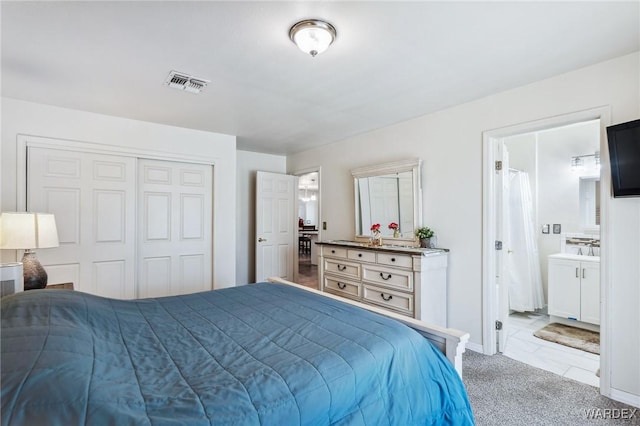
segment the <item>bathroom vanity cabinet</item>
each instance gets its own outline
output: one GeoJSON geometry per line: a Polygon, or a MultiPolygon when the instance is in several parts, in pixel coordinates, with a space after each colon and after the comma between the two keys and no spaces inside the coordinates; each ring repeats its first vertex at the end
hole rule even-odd
{"type": "Polygon", "coordinates": [[[562,253],[549,256],[548,263],[548,311],[549,315],[596,325],[600,325],[600,259],[596,256],[586,256],[562,253]]]}
{"type": "Polygon", "coordinates": [[[448,254],[446,250],[396,247],[391,246],[369,247],[364,244],[344,241],[346,242],[318,242],[321,248],[318,260],[321,289],[330,293],[380,307],[436,325],[447,327],[447,302],[446,291],[448,254]]]}

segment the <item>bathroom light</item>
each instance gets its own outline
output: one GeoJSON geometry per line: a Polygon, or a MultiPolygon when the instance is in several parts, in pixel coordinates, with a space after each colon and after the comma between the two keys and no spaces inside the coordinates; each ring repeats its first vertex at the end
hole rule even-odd
{"type": "Polygon", "coordinates": [[[289,32],[289,37],[298,47],[302,51],[309,54],[313,57],[320,53],[324,52],[334,40],[336,36],[336,30],[331,24],[320,20],[312,19],[301,21],[292,26],[289,32]]]}
{"type": "Polygon", "coordinates": [[[594,162],[593,166],[599,170],[600,168],[600,152],[596,150],[594,154],[589,154],[574,156],[571,159],[571,171],[583,170],[585,169],[585,165],[584,158],[594,157],[594,162]]]}
{"type": "Polygon", "coordinates": [[[571,169],[572,171],[583,170],[584,168],[584,161],[581,157],[577,156],[572,158],[571,163],[571,169]]]}

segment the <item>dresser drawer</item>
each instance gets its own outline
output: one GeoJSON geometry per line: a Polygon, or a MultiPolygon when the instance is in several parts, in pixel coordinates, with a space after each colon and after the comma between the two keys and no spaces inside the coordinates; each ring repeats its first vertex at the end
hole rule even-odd
{"type": "Polygon", "coordinates": [[[362,273],[363,281],[366,281],[405,290],[412,291],[414,287],[413,282],[413,272],[404,270],[372,265],[367,265],[363,267],[362,273]]]}
{"type": "Polygon", "coordinates": [[[363,285],[363,299],[368,302],[398,311],[413,317],[414,305],[413,294],[402,293],[392,290],[382,288],[369,285],[363,285]]]}
{"type": "Polygon", "coordinates": [[[323,289],[328,292],[352,298],[359,298],[360,294],[360,289],[361,287],[359,283],[341,279],[341,278],[328,275],[325,275],[323,279],[323,289]]]}
{"type": "Polygon", "coordinates": [[[376,259],[376,253],[372,251],[362,250],[357,250],[349,249],[347,253],[347,257],[354,260],[366,262],[375,263],[376,259]]]}
{"type": "Polygon", "coordinates": [[[411,256],[401,254],[383,253],[377,253],[377,262],[378,264],[408,268],[412,268],[413,264],[413,261],[411,256]]]}
{"type": "Polygon", "coordinates": [[[358,280],[360,279],[361,275],[361,270],[362,266],[359,264],[347,262],[342,261],[338,259],[324,258],[324,270],[326,273],[330,273],[342,275],[358,280]]]}
{"type": "Polygon", "coordinates": [[[346,258],[347,256],[347,249],[342,247],[330,246],[323,246],[322,248],[322,252],[323,256],[340,257],[346,258]]]}

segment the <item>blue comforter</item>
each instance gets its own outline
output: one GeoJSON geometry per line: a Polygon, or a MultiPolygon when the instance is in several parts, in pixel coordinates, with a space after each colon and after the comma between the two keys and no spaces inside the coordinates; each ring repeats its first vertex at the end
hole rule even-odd
{"type": "Polygon", "coordinates": [[[473,425],[473,417],[463,384],[449,362],[421,336],[404,325],[371,312],[289,286],[265,283],[173,297],[130,301],[112,300],[74,291],[56,290],[35,290],[2,299],[1,393],[2,425],[271,425],[313,425],[336,424],[363,425],[473,425]]]}

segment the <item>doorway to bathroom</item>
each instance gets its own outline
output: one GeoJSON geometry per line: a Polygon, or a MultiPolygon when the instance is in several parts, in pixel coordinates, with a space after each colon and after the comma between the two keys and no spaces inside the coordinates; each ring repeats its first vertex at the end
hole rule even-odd
{"type": "Polygon", "coordinates": [[[319,235],[321,231],[320,212],[320,170],[314,170],[312,171],[305,171],[298,174],[298,264],[298,277],[296,282],[303,285],[316,289],[318,289],[317,245],[315,244],[319,239],[319,235]]]}
{"type": "Polygon", "coordinates": [[[600,386],[600,372],[606,357],[600,358],[598,342],[602,311],[606,318],[606,305],[601,310],[600,283],[605,274],[600,274],[600,222],[606,215],[607,198],[599,188],[608,188],[600,171],[602,136],[607,123],[605,110],[593,111],[519,126],[485,135],[485,159],[490,158],[493,171],[485,173],[485,217],[484,225],[485,247],[485,298],[488,308],[485,319],[493,320],[491,325],[485,322],[484,353],[500,352],[517,360],[593,386],[600,386]]]}
{"type": "Polygon", "coordinates": [[[503,354],[512,358],[594,386],[599,386],[599,287],[600,213],[599,192],[600,174],[600,120],[590,120],[539,131],[505,137],[502,146],[503,165],[502,200],[505,205],[498,226],[503,228],[502,279],[508,290],[508,311],[505,343],[501,350],[503,354]]]}

